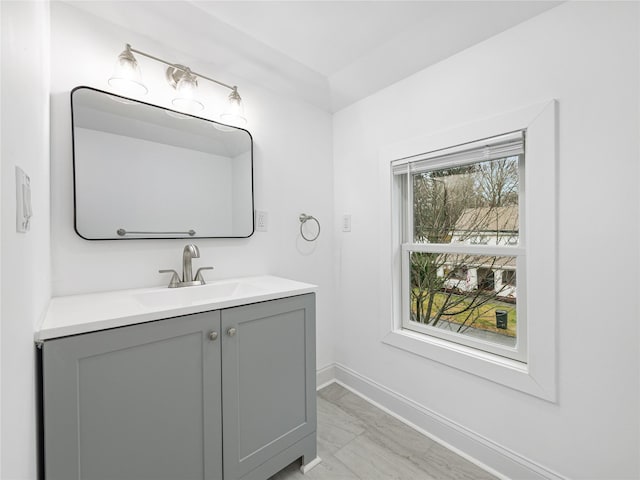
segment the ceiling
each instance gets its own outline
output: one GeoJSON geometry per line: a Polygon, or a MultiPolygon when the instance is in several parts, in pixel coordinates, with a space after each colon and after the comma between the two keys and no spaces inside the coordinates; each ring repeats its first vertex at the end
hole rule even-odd
{"type": "Polygon", "coordinates": [[[562,3],[557,1],[234,1],[181,0],[177,1],[86,1],[70,0],[65,2],[185,54],[188,58],[174,60],[178,63],[188,62],[193,69],[225,81],[230,78],[241,87],[243,79],[265,88],[306,101],[326,110],[334,112],[381,89],[562,3]]]}

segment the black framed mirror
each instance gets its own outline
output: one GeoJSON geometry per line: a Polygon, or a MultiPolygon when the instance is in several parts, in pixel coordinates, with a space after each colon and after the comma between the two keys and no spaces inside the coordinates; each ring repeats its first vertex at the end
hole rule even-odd
{"type": "Polygon", "coordinates": [[[159,238],[242,238],[250,236],[254,232],[253,197],[253,139],[247,130],[170,110],[89,87],[80,86],[71,91],[74,181],[75,231],[83,238],[89,240],[159,238]]]}

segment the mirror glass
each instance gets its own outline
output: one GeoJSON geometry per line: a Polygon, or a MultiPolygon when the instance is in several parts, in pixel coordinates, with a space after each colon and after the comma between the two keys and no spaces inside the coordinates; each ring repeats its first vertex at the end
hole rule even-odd
{"type": "Polygon", "coordinates": [[[248,131],[115,95],[88,87],[77,87],[71,93],[74,164],[75,230],[80,236],[88,240],[111,239],[166,238],[247,237],[253,233],[253,141],[248,131]]]}

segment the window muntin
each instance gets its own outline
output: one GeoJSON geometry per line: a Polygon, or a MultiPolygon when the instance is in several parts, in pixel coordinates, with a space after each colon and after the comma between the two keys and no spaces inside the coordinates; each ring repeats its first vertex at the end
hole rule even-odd
{"type": "Polygon", "coordinates": [[[523,276],[525,264],[521,223],[521,197],[524,190],[524,131],[476,142],[468,150],[444,151],[430,158],[392,164],[396,187],[400,192],[395,197],[403,199],[398,209],[402,256],[402,328],[436,337],[522,362],[526,361],[526,328],[523,299],[515,284],[516,272],[523,276]]]}

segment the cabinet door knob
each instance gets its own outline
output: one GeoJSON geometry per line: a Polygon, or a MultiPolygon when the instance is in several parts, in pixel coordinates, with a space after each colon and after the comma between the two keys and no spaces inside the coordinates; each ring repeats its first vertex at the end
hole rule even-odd
{"type": "Polygon", "coordinates": [[[227,334],[230,336],[234,336],[235,335],[237,330],[235,330],[237,329],[232,327],[227,330],[227,334]]]}
{"type": "Polygon", "coordinates": [[[211,331],[208,336],[211,341],[215,341],[218,337],[218,332],[216,331],[211,331]]]}

